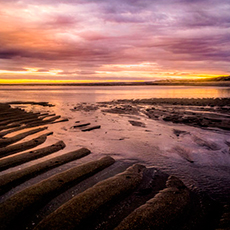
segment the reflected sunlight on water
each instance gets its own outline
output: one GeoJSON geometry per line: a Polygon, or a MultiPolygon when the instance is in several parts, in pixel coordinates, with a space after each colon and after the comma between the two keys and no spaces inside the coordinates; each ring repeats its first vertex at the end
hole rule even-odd
{"type": "Polygon", "coordinates": [[[132,99],[155,98],[193,98],[230,97],[230,87],[187,86],[81,86],[35,86],[13,86],[0,86],[0,101],[3,102],[19,100],[26,101],[47,101],[51,103],[58,104],[64,102],[90,102],[109,101],[119,99],[132,99]]]}

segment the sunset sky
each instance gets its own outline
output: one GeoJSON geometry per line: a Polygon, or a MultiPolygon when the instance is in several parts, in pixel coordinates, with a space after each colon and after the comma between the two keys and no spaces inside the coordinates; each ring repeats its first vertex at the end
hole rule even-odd
{"type": "Polygon", "coordinates": [[[0,83],[49,82],[134,81],[145,81],[169,78],[188,78],[227,75],[230,75],[230,0],[224,0],[83,0],[26,0],[22,1],[10,0],[0,0],[0,83]]]}

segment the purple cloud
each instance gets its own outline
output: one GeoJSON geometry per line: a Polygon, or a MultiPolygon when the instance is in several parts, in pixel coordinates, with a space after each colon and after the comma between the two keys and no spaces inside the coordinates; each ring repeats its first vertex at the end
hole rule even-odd
{"type": "MultiPolygon", "coordinates": [[[[1,12],[0,19],[1,26],[0,33],[1,46],[0,51],[0,59],[5,61],[0,64],[0,69],[22,68],[29,64],[34,67],[38,67],[42,69],[60,68],[63,70],[62,74],[71,75],[75,73],[85,77],[92,76],[106,65],[129,64],[139,64],[143,62],[157,63],[159,67],[158,71],[180,70],[185,72],[192,69],[196,72],[203,72],[215,67],[216,72],[224,73],[230,70],[226,65],[230,60],[230,34],[229,30],[230,20],[230,2],[226,0],[221,1],[213,0],[139,0],[103,0],[99,1],[93,0],[63,0],[55,1],[49,0],[39,1],[33,0],[18,1],[14,0],[0,1],[4,8],[1,12]],[[7,21],[9,25],[5,26],[7,21]],[[198,62],[202,62],[201,66],[198,62]]],[[[157,72],[153,69],[152,73],[157,72]]]]}

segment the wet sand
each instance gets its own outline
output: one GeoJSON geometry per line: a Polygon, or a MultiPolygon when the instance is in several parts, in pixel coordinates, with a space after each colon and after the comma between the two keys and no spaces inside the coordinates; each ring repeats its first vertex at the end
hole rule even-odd
{"type": "MultiPolygon", "coordinates": [[[[161,98],[157,99],[153,99],[131,100],[120,100],[112,102],[112,107],[109,102],[110,108],[101,111],[118,114],[135,114],[137,115],[143,113],[147,115],[150,119],[159,120],[163,120],[168,122],[179,123],[197,127],[218,128],[228,130],[230,130],[230,99],[226,98],[218,99],[220,98],[212,99],[174,99],[166,98],[162,99],[161,98]]],[[[107,105],[107,103],[100,103],[103,105],[107,105]]]]}
{"type": "Polygon", "coordinates": [[[230,145],[229,133],[230,127],[230,99],[146,99],[144,100],[123,100],[93,104],[82,103],[66,106],[65,111],[69,118],[53,114],[48,108],[56,108],[47,103],[36,103],[40,112],[29,112],[19,108],[22,105],[36,105],[32,102],[20,102],[8,104],[0,104],[1,137],[0,142],[2,155],[0,161],[2,168],[0,175],[1,197],[1,229],[34,229],[115,229],[205,229],[225,229],[229,222],[230,153],[229,149],[230,145]],[[80,173],[82,179],[71,178],[72,171],[80,173]],[[40,139],[48,134],[52,134],[45,142],[45,147],[40,139]],[[12,179],[6,187],[6,177],[12,179]],[[34,199],[30,199],[28,194],[33,194],[34,199]],[[14,173],[16,180],[11,178],[14,173]],[[44,113],[44,107],[48,112],[44,113]],[[30,144],[35,142],[37,146],[30,144]],[[79,143],[74,145],[75,141],[79,143]]]}

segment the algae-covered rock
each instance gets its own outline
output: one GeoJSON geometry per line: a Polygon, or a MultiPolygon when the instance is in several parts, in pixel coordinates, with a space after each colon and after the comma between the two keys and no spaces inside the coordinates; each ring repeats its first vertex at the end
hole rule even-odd
{"type": "Polygon", "coordinates": [[[9,146],[1,148],[0,149],[0,158],[3,157],[26,150],[33,148],[45,142],[47,138],[47,136],[52,134],[52,132],[46,134],[44,134],[38,137],[28,141],[17,144],[16,144],[9,146]]]}
{"type": "Polygon", "coordinates": [[[4,170],[8,168],[16,166],[32,160],[40,158],[52,153],[56,152],[66,147],[63,141],[58,141],[58,142],[52,145],[39,149],[14,155],[6,158],[0,159],[0,170],[4,170]]]}
{"type": "Polygon", "coordinates": [[[175,222],[183,213],[190,204],[190,193],[188,189],[184,186],[183,182],[176,178],[177,177],[170,176],[167,182],[167,187],[159,192],[155,197],[151,199],[143,205],[138,208],[122,221],[115,229],[118,230],[128,230],[133,229],[131,230],[139,229],[137,230],[143,229],[147,230],[148,229],[160,230],[167,229],[175,229],[173,225],[175,222]]]}
{"type": "Polygon", "coordinates": [[[48,128],[46,127],[42,127],[44,128],[37,128],[32,130],[26,131],[28,132],[21,133],[17,135],[10,138],[8,138],[0,139],[0,147],[4,147],[11,144],[23,139],[24,138],[28,136],[42,131],[48,128]]]}
{"type": "Polygon", "coordinates": [[[14,171],[0,176],[0,194],[2,194],[7,191],[11,188],[33,177],[51,169],[61,165],[68,162],[81,158],[89,154],[90,154],[90,150],[89,150],[85,148],[81,148],[81,149],[66,153],[60,156],[55,157],[40,163],[22,169],[18,171],[14,171]]]}
{"type": "Polygon", "coordinates": [[[90,218],[94,213],[99,211],[105,205],[110,202],[115,201],[133,191],[140,183],[142,179],[142,172],[145,167],[137,164],[127,169],[125,172],[116,175],[113,177],[98,183],[75,197],[65,204],[60,207],[41,222],[35,229],[38,230],[59,230],[63,229],[67,230],[74,229],[84,229],[83,225],[84,221],[90,221],[90,218]]]}
{"type": "Polygon", "coordinates": [[[0,217],[1,229],[15,229],[20,222],[22,217],[27,216],[36,211],[36,210],[55,196],[67,189],[70,186],[79,182],[109,166],[115,162],[113,158],[108,156],[95,161],[94,161],[75,167],[53,176],[19,192],[14,195],[1,204],[0,205],[0,217]]]}

